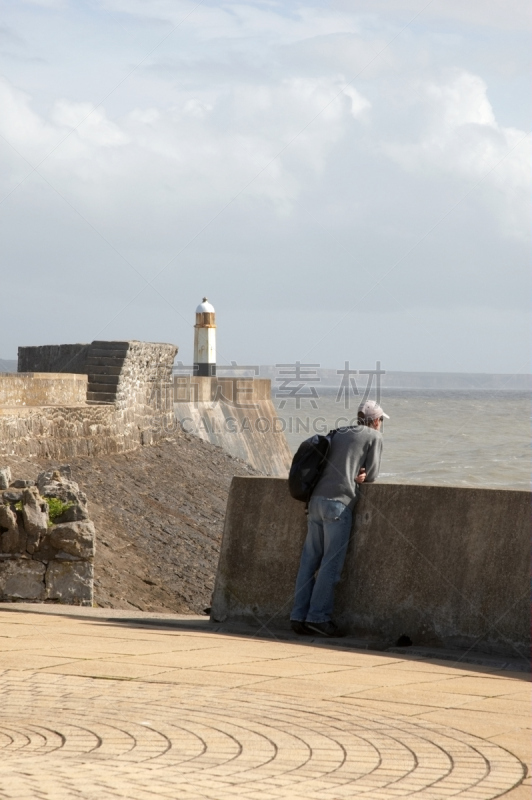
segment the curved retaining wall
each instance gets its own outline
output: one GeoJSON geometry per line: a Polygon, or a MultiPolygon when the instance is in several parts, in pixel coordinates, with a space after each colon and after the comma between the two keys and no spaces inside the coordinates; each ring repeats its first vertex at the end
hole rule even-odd
{"type": "MultiPolygon", "coordinates": [[[[341,582],[336,593],[335,619],[352,633],[392,646],[402,634],[409,636],[414,644],[474,649],[517,657],[529,657],[530,635],[530,492],[414,485],[374,484],[363,487],[363,495],[357,506],[353,532],[341,582]]],[[[212,609],[213,620],[241,619],[275,625],[288,623],[302,544],[306,533],[304,506],[289,496],[286,480],[270,478],[236,478],[232,480],[212,609]]]]}
{"type": "Polygon", "coordinates": [[[267,379],[222,378],[174,376],[174,408],[176,421],[182,430],[220,447],[234,457],[240,458],[265,474],[280,477],[286,477],[293,458],[275,408],[271,400],[271,381],[267,379]]]}

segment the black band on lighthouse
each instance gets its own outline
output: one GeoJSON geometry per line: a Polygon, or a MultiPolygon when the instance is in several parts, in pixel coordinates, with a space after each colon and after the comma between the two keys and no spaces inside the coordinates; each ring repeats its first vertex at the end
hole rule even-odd
{"type": "Polygon", "coordinates": [[[193,368],[193,375],[200,377],[212,377],[216,376],[216,364],[198,363],[194,363],[193,368]]]}

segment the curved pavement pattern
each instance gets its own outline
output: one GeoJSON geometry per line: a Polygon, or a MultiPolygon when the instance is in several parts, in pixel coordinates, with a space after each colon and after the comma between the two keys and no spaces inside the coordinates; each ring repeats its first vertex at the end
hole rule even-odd
{"type": "Polygon", "coordinates": [[[146,800],[163,797],[197,800],[306,798],[331,799],[366,797],[375,800],[394,798],[488,800],[501,796],[522,781],[525,767],[517,757],[495,743],[440,724],[373,712],[366,707],[329,700],[311,700],[248,690],[109,680],[37,672],[6,670],[0,680],[1,705],[0,742],[0,798],[4,800],[74,798],[97,800],[119,797],[146,800]]]}

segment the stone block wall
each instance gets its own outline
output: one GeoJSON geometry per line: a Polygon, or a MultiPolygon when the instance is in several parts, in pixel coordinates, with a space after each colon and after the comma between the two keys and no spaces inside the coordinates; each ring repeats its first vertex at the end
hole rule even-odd
{"type": "Polygon", "coordinates": [[[18,372],[34,372],[86,374],[86,365],[90,344],[61,344],[59,345],[30,346],[18,348],[18,372]]]}
{"type": "MultiPolygon", "coordinates": [[[[530,637],[530,492],[521,491],[374,483],[363,487],[361,500],[357,503],[354,525],[344,571],[336,593],[335,619],[349,632],[388,646],[394,645],[403,634],[415,644],[471,649],[529,659],[530,637]]],[[[273,625],[288,625],[301,550],[306,533],[305,506],[290,497],[285,479],[234,477],[228,501],[219,565],[212,605],[212,617],[216,620],[246,619],[273,625]]]]}
{"type": "Polygon", "coordinates": [[[78,374],[54,373],[22,373],[0,373],[0,406],[12,407],[29,406],[86,405],[88,379],[86,375],[78,374]]]}
{"type": "MultiPolygon", "coordinates": [[[[44,457],[66,460],[77,455],[92,455],[127,451],[163,438],[175,428],[173,411],[171,370],[177,350],[175,345],[134,341],[120,342],[95,341],[90,345],[68,345],[19,348],[19,369],[31,365],[39,373],[23,376],[17,373],[20,386],[34,400],[41,398],[46,402],[22,405],[15,402],[12,390],[7,402],[0,404],[0,454],[44,457]],[[66,400],[64,386],[81,386],[82,382],[86,390],[83,404],[66,400]],[[70,368],[75,355],[80,373],[73,375],[46,372],[50,366],[57,368],[61,361],[70,368]]],[[[0,378],[6,381],[13,375],[0,378]]]]}
{"type": "Polygon", "coordinates": [[[114,403],[120,408],[140,407],[172,412],[171,388],[172,384],[171,370],[177,349],[174,345],[159,343],[149,343],[137,341],[124,341],[116,342],[94,341],[89,348],[86,366],[89,380],[87,400],[91,403],[114,403]]]}
{"type": "Polygon", "coordinates": [[[136,429],[133,424],[126,426],[122,414],[118,414],[112,405],[96,407],[79,407],[61,406],[14,408],[0,407],[0,455],[17,455],[28,457],[50,458],[57,461],[68,460],[76,456],[86,456],[127,451],[135,449],[141,444],[140,436],[143,432],[136,429]]]}
{"type": "Polygon", "coordinates": [[[21,480],[12,481],[9,469],[0,469],[0,601],[44,601],[82,605],[93,605],[93,565],[95,542],[95,528],[89,517],[86,497],[71,479],[69,466],[40,473],[36,482],[21,480]]]}

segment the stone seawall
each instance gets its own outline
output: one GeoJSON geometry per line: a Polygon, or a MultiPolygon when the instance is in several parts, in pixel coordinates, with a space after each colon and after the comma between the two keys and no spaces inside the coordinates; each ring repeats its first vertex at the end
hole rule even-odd
{"type": "Polygon", "coordinates": [[[0,388],[5,385],[4,402],[0,402],[0,455],[34,456],[66,460],[79,455],[94,455],[122,452],[163,439],[175,426],[173,410],[171,372],[177,349],[174,345],[133,341],[117,342],[96,341],[89,345],[68,345],[19,348],[19,366],[31,365],[42,371],[30,374],[0,375],[0,388]],[[47,372],[47,367],[53,365],[56,370],[61,360],[66,364],[68,355],[83,357],[83,372],[72,374],[47,372]],[[19,398],[32,401],[18,404],[15,390],[18,385],[21,393],[19,398]]]}
{"type": "Polygon", "coordinates": [[[52,373],[19,373],[0,374],[0,406],[35,406],[86,405],[87,387],[88,378],[84,375],[78,374],[52,373]]]}
{"type": "MultiPolygon", "coordinates": [[[[530,642],[530,540],[530,492],[409,485],[375,484],[366,486],[356,509],[354,528],[342,579],[336,594],[335,619],[351,633],[393,646],[400,636],[408,636],[414,644],[472,649],[528,658],[530,642]]],[[[290,498],[286,481],[272,478],[234,478],[230,492],[212,610],[212,619],[258,619],[267,624],[288,624],[301,549],[306,532],[304,505],[290,498]]]]}
{"type": "Polygon", "coordinates": [[[88,353],[91,344],[62,344],[58,345],[28,346],[18,348],[18,372],[35,372],[81,374],[87,374],[86,369],[88,353]]]}
{"type": "Polygon", "coordinates": [[[182,430],[220,447],[234,457],[242,459],[266,475],[285,477],[288,473],[292,458],[284,433],[271,398],[271,381],[267,379],[218,378],[200,377],[174,377],[174,405],[176,421],[182,430]]]}
{"type": "Polygon", "coordinates": [[[140,415],[137,409],[118,410],[113,406],[96,406],[74,407],[52,406],[48,407],[0,408],[0,455],[15,455],[44,458],[52,458],[58,461],[67,461],[73,457],[115,453],[132,450],[143,444],[148,444],[165,437],[167,426],[173,424],[172,416],[167,420],[152,412],[151,416],[140,415]]]}

